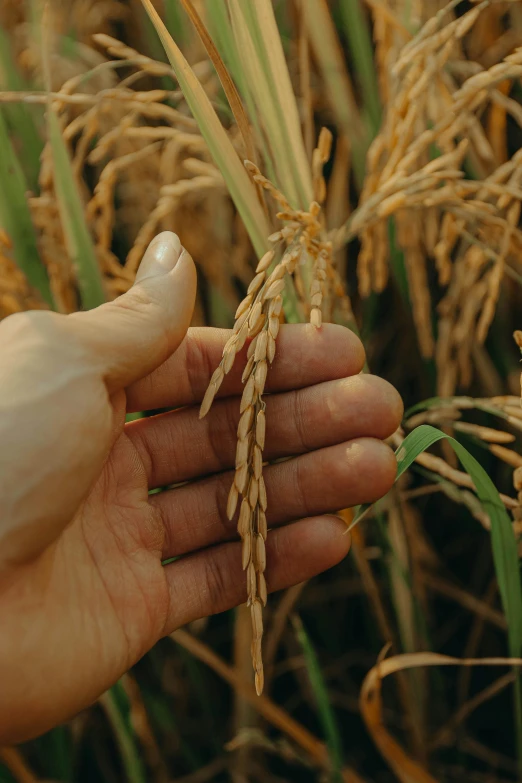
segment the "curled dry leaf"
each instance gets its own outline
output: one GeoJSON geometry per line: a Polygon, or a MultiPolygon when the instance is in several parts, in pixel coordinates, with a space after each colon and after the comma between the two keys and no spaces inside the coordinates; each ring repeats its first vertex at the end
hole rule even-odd
{"type": "Polygon", "coordinates": [[[366,676],[361,689],[360,698],[361,713],[367,728],[380,752],[401,783],[437,783],[436,778],[432,777],[422,766],[411,758],[384,726],[381,687],[382,680],[391,674],[405,670],[429,666],[521,666],[522,659],[511,658],[460,659],[434,653],[425,652],[399,655],[380,661],[370,671],[366,676]]]}

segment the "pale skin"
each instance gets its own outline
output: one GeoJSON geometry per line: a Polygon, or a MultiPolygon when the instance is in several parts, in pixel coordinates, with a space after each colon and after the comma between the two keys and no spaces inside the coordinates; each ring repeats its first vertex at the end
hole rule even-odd
{"type": "MultiPolygon", "coordinates": [[[[142,262],[135,286],[118,300],[89,312],[66,316],[44,312],[19,314],[0,323],[0,744],[11,744],[39,735],[90,705],[164,635],[195,619],[234,607],[247,598],[235,523],[227,521],[225,508],[234,462],[243,354],[222,387],[209,416],[200,422],[197,409],[227,337],[227,331],[208,328],[189,329],[196,289],[195,266],[175,235],[166,232],[155,239],[142,262]],[[125,424],[125,412],[177,407],[177,410],[125,424]],[[148,490],[182,482],[190,482],[157,495],[148,490]],[[181,559],[165,566],[161,561],[177,556],[181,559]]],[[[385,440],[399,425],[403,407],[397,392],[382,379],[360,374],[364,361],[363,347],[353,334],[340,326],[282,326],[276,359],[268,375],[266,460],[292,455],[293,459],[265,468],[268,499],[267,582],[270,590],[279,590],[309,578],[339,562],[347,554],[351,540],[334,511],[383,496],[393,484],[397,463],[385,440]]]]}

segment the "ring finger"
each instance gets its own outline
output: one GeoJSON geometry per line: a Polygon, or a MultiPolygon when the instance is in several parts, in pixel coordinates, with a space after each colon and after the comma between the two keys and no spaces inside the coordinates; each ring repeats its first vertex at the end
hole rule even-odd
{"type": "MultiPolygon", "coordinates": [[[[269,526],[279,526],[299,518],[322,514],[378,499],[392,487],[396,473],[396,461],[392,450],[381,441],[370,438],[361,438],[319,450],[282,462],[267,466],[264,470],[268,501],[267,518],[269,526]]],[[[233,477],[232,471],[153,496],[150,501],[162,518],[165,531],[163,558],[174,557],[237,537],[235,521],[229,521],[226,512],[227,498],[233,477]]]]}

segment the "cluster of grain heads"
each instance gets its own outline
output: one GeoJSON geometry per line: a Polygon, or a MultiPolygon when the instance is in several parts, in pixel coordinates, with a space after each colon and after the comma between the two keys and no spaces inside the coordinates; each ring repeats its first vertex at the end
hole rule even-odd
{"type": "Polygon", "coordinates": [[[518,150],[509,161],[507,145],[498,143],[497,134],[484,131],[493,127],[493,119],[484,122],[484,117],[502,115],[504,124],[508,115],[520,126],[520,104],[500,92],[501,78],[519,80],[522,67],[522,53],[519,47],[508,53],[494,49],[487,68],[467,58],[462,40],[487,24],[487,10],[494,4],[485,0],[472,8],[455,10],[457,3],[450,2],[436,14],[427,3],[423,13],[426,22],[406,46],[397,29],[383,37],[381,21],[375,25],[376,57],[381,70],[381,94],[386,98],[382,125],[367,154],[365,179],[359,205],[335,238],[335,243],[358,236],[361,246],[358,262],[359,291],[362,297],[383,291],[388,282],[390,265],[399,262],[393,244],[401,250],[420,350],[425,358],[435,357],[438,373],[438,394],[445,397],[453,395],[458,385],[470,384],[475,346],[484,343],[498,303],[502,279],[519,254],[520,235],[519,222],[520,199],[518,150]],[[440,304],[436,335],[433,326],[433,307],[429,264],[434,263],[441,286],[448,290],[440,304]],[[396,241],[390,245],[388,230],[393,215],[396,241]],[[474,177],[466,178],[470,166],[474,177]],[[441,154],[432,156],[435,147],[441,154]]]}

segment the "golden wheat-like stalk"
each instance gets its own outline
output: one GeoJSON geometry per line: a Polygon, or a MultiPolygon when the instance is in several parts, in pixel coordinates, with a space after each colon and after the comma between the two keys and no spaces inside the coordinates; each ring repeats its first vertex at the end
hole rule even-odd
{"type": "Polygon", "coordinates": [[[249,339],[246,365],[242,377],[244,387],[240,405],[234,480],[228,496],[227,511],[228,518],[233,519],[239,505],[237,529],[242,542],[242,568],[246,572],[248,603],[251,609],[252,627],[252,657],[257,694],[262,693],[264,680],[262,650],[263,623],[262,610],[267,600],[265,543],[267,536],[267,496],[263,473],[263,452],[265,444],[266,418],[263,396],[269,365],[274,361],[283,305],[283,295],[286,277],[297,277],[300,265],[308,259],[313,274],[308,298],[311,323],[318,329],[322,323],[321,305],[328,273],[332,276],[332,244],[324,238],[324,229],[321,219],[321,205],[327,192],[321,169],[330,155],[331,135],[323,129],[313,157],[312,168],[316,200],[311,203],[308,210],[294,210],[284,195],[249,160],[245,164],[254,181],[269,193],[279,208],[277,217],[284,225],[268,238],[273,246],[259,261],[245,297],[236,311],[234,330],[224,348],[221,361],[213,374],[201,406],[200,418],[207,414],[226,374],[232,369],[237,355],[249,339]]]}

